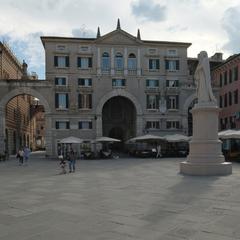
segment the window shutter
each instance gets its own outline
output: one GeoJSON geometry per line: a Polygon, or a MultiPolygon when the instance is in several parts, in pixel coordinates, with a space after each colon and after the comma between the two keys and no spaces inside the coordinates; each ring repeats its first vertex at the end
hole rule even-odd
{"type": "Polygon", "coordinates": [[[220,96],[219,101],[220,108],[222,108],[222,96],[220,96]]]}
{"type": "Polygon", "coordinates": [[[80,69],[81,67],[81,57],[78,57],[77,60],[77,64],[80,69]]]}
{"type": "Polygon", "coordinates": [[[68,122],[70,121],[66,122],[66,129],[70,129],[70,122],[68,122]]]}
{"type": "Polygon", "coordinates": [[[89,129],[92,129],[92,122],[89,122],[89,129]]]}
{"type": "Polygon", "coordinates": [[[169,70],[169,60],[165,60],[165,69],[168,70],[169,70]]]}
{"type": "Polygon", "coordinates": [[[221,88],[223,84],[222,83],[222,74],[220,74],[220,86],[221,88]]]}
{"type": "Polygon", "coordinates": [[[69,97],[67,93],[66,96],[66,108],[69,108],[69,97]]]}
{"type": "Polygon", "coordinates": [[[56,120],[55,125],[56,129],[59,129],[59,122],[57,121],[56,120]]]}
{"type": "Polygon", "coordinates": [[[235,70],[236,74],[235,72],[235,81],[239,80],[238,79],[238,67],[236,67],[235,70]]]}
{"type": "Polygon", "coordinates": [[[179,60],[176,60],[176,70],[179,70],[180,68],[180,64],[179,60]]]}
{"type": "Polygon", "coordinates": [[[92,94],[88,94],[89,106],[89,108],[92,108],[92,94]]]}
{"type": "Polygon", "coordinates": [[[169,87],[169,80],[166,80],[166,87],[169,87]]]}
{"type": "Polygon", "coordinates": [[[179,109],[179,96],[177,94],[176,99],[176,109],[179,109]]]}
{"type": "Polygon", "coordinates": [[[65,57],[66,61],[66,67],[69,67],[69,56],[67,56],[65,57]]]}
{"type": "Polygon", "coordinates": [[[152,69],[152,59],[149,59],[149,69],[152,69]]]}
{"type": "Polygon", "coordinates": [[[92,86],[92,79],[89,79],[89,86],[92,86]]]}
{"type": "Polygon", "coordinates": [[[55,108],[59,108],[59,94],[57,93],[55,93],[55,108]]]}
{"type": "Polygon", "coordinates": [[[160,98],[158,94],[156,97],[156,108],[159,109],[159,104],[160,98]]]}
{"type": "Polygon", "coordinates": [[[146,103],[147,106],[147,110],[149,107],[149,94],[148,96],[147,94],[146,99],[147,105],[146,103]]]}
{"type": "Polygon", "coordinates": [[[160,63],[158,58],[156,61],[156,69],[160,69],[160,63]]]}
{"type": "Polygon", "coordinates": [[[167,109],[170,109],[171,107],[170,100],[169,96],[166,97],[167,105],[167,109]]]}
{"type": "Polygon", "coordinates": [[[88,67],[91,68],[92,68],[92,58],[88,58],[88,67]]]}
{"type": "Polygon", "coordinates": [[[58,85],[58,78],[55,78],[55,85],[58,85]]]}
{"type": "Polygon", "coordinates": [[[232,83],[232,70],[230,68],[229,73],[229,83],[232,83]]]}
{"type": "Polygon", "coordinates": [[[82,122],[79,122],[79,129],[82,129],[82,122]]]}
{"type": "Polygon", "coordinates": [[[81,94],[78,94],[78,108],[82,108],[81,94]]]}
{"type": "Polygon", "coordinates": [[[58,65],[58,56],[54,56],[54,66],[57,67],[58,65]]]}
{"type": "Polygon", "coordinates": [[[146,86],[149,87],[149,80],[146,80],[146,86]]]}

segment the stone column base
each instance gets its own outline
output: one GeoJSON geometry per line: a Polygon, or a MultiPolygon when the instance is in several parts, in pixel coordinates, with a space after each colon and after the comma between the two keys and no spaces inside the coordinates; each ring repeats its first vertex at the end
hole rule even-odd
{"type": "Polygon", "coordinates": [[[188,175],[203,176],[208,176],[227,175],[232,174],[232,163],[228,162],[218,163],[194,163],[186,161],[180,163],[180,173],[188,175]]]}

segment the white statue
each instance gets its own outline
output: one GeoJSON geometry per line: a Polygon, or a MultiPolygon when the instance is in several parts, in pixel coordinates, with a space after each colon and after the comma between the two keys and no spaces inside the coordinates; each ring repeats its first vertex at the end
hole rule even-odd
{"type": "Polygon", "coordinates": [[[210,68],[208,56],[206,51],[201,51],[198,56],[199,63],[196,69],[194,77],[197,83],[197,91],[198,103],[204,103],[208,102],[217,103],[217,101],[213,94],[211,84],[210,68]]]}

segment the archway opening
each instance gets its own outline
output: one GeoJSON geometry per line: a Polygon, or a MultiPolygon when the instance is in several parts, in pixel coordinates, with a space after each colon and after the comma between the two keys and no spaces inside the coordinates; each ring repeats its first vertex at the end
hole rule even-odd
{"type": "Polygon", "coordinates": [[[5,150],[7,154],[16,154],[17,150],[25,146],[29,147],[33,151],[41,150],[45,150],[45,111],[44,107],[38,98],[27,94],[21,94],[15,96],[9,100],[5,106],[5,150]]]}
{"type": "Polygon", "coordinates": [[[132,101],[125,97],[120,96],[116,96],[111,98],[104,104],[102,112],[102,117],[103,123],[102,121],[103,136],[108,136],[114,138],[120,139],[122,143],[114,144],[113,147],[120,151],[124,149],[124,142],[128,139],[136,135],[136,109],[132,101]]]}

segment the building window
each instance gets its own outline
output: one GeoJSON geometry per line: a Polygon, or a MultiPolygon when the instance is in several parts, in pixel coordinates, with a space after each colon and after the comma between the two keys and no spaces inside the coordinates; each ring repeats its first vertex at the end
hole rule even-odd
{"type": "Polygon", "coordinates": [[[158,109],[159,107],[159,96],[157,95],[147,95],[147,109],[158,109]]]}
{"type": "Polygon", "coordinates": [[[155,88],[159,87],[159,80],[152,79],[148,79],[147,78],[146,83],[147,88],[155,88]]]}
{"type": "Polygon", "coordinates": [[[54,66],[57,67],[62,68],[69,67],[69,56],[54,56],[54,66]]]}
{"type": "Polygon", "coordinates": [[[69,102],[68,98],[68,94],[66,93],[56,93],[55,96],[55,107],[58,109],[68,109],[68,104],[69,106],[68,102],[69,102]]]}
{"type": "Polygon", "coordinates": [[[235,90],[234,93],[234,104],[238,104],[238,90],[235,90]]]}
{"type": "Polygon", "coordinates": [[[223,85],[222,78],[222,74],[220,74],[220,87],[224,86],[223,85]]]}
{"type": "Polygon", "coordinates": [[[66,86],[66,77],[56,77],[55,80],[55,85],[62,86],[66,86]]]}
{"type": "Polygon", "coordinates": [[[180,66],[179,61],[180,60],[165,60],[166,70],[171,71],[175,71],[180,69],[179,64],[180,66]]]}
{"type": "Polygon", "coordinates": [[[227,85],[227,71],[225,71],[224,74],[224,85],[227,85]]]}
{"type": "Polygon", "coordinates": [[[149,59],[149,70],[152,71],[150,70],[155,71],[160,69],[160,63],[159,59],[149,59]]]}
{"type": "Polygon", "coordinates": [[[123,87],[127,84],[126,83],[125,79],[113,79],[112,82],[112,86],[115,87],[123,87]]]}
{"type": "Polygon", "coordinates": [[[228,93],[229,99],[228,98],[229,102],[229,106],[233,105],[232,104],[232,93],[230,92],[228,93]]]}
{"type": "Polygon", "coordinates": [[[136,58],[135,54],[131,53],[130,55],[129,53],[128,60],[128,69],[131,70],[136,70],[137,66],[136,58]]]}
{"type": "Polygon", "coordinates": [[[115,57],[115,67],[117,71],[122,71],[124,67],[123,59],[123,55],[121,53],[117,53],[115,57]]]}
{"type": "Polygon", "coordinates": [[[92,85],[92,79],[87,79],[89,78],[83,79],[85,78],[79,78],[78,81],[78,85],[82,87],[91,87],[92,85]]]}
{"type": "Polygon", "coordinates": [[[79,124],[79,129],[92,129],[92,121],[79,121],[78,126],[79,124]]]}
{"type": "Polygon", "coordinates": [[[90,56],[89,58],[85,57],[79,57],[78,56],[77,61],[78,68],[85,69],[92,68],[92,59],[90,56]]]}
{"type": "Polygon", "coordinates": [[[219,99],[219,105],[221,109],[223,105],[223,99],[221,95],[219,99]]]}
{"type": "Polygon", "coordinates": [[[237,81],[238,79],[238,67],[237,65],[234,69],[234,81],[237,81]]]}
{"type": "Polygon", "coordinates": [[[224,96],[224,107],[227,107],[228,103],[228,99],[227,92],[224,96]]]}
{"type": "Polygon", "coordinates": [[[160,127],[159,121],[147,121],[146,124],[146,129],[159,129],[160,127]]]}
{"type": "Polygon", "coordinates": [[[175,49],[169,49],[167,52],[167,56],[177,56],[177,50],[175,49]]]}
{"type": "Polygon", "coordinates": [[[106,52],[105,51],[102,55],[102,70],[104,71],[108,71],[110,68],[110,61],[109,54],[106,52]]]}
{"type": "Polygon", "coordinates": [[[178,95],[174,95],[172,96],[167,96],[167,109],[178,109],[179,107],[179,97],[178,95]]]}
{"type": "Polygon", "coordinates": [[[179,87],[179,81],[177,80],[166,80],[166,87],[173,87],[171,88],[179,87]]]}
{"type": "Polygon", "coordinates": [[[68,121],[56,121],[55,124],[56,129],[70,129],[70,122],[68,121]]]}
{"type": "Polygon", "coordinates": [[[229,73],[229,83],[232,83],[232,70],[230,68],[229,73]]]}
{"type": "Polygon", "coordinates": [[[92,94],[79,94],[78,97],[78,108],[81,109],[91,109],[92,107],[92,94]]]}
{"type": "Polygon", "coordinates": [[[166,123],[166,128],[169,129],[179,129],[180,128],[180,124],[179,121],[172,120],[168,120],[166,123]]]}

